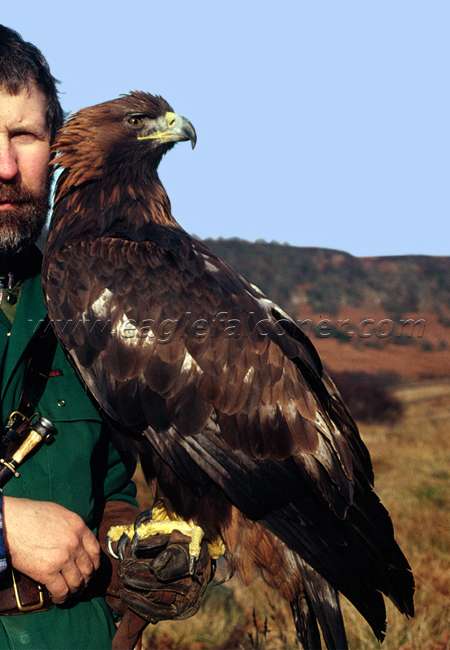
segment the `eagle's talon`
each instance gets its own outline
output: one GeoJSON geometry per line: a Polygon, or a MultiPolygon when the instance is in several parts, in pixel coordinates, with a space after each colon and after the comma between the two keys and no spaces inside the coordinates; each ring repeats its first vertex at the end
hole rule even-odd
{"type": "Polygon", "coordinates": [[[118,554],[116,553],[112,547],[112,541],[110,537],[108,535],[107,537],[107,549],[110,556],[117,560],[121,559],[120,558],[118,554]]]}
{"type": "Polygon", "coordinates": [[[134,523],[134,526],[136,530],[140,525],[152,520],[152,509],[148,509],[143,511],[138,514],[134,523]]]}
{"type": "Polygon", "coordinates": [[[124,559],[125,555],[125,550],[126,546],[129,541],[129,539],[128,535],[124,532],[121,536],[118,543],[117,548],[117,556],[118,554],[120,560],[122,561],[124,559]]]}
{"type": "Polygon", "coordinates": [[[198,558],[197,558],[191,554],[189,557],[189,573],[190,575],[194,575],[195,568],[196,564],[198,558]]]}

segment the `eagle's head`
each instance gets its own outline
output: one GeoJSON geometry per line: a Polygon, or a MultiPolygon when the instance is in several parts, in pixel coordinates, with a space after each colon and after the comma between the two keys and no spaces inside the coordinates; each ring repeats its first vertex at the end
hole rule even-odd
{"type": "Polygon", "coordinates": [[[72,186],[113,174],[131,172],[148,173],[157,168],[162,156],[178,141],[191,141],[192,147],[196,144],[196,131],[189,120],[175,113],[164,98],[140,91],[134,91],[116,99],[82,109],[70,117],[58,133],[53,149],[54,155],[51,165],[67,170],[72,186]]]}

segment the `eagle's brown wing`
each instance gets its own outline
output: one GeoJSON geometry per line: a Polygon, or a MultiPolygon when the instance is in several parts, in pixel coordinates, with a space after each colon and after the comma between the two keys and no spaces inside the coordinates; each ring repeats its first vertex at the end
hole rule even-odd
{"type": "Polygon", "coordinates": [[[132,241],[119,235],[71,243],[54,251],[45,261],[43,278],[49,314],[59,336],[96,399],[108,415],[130,431],[144,432],[153,449],[184,483],[202,486],[212,481],[246,516],[261,521],[355,603],[380,637],[384,626],[384,605],[378,589],[391,597],[402,611],[412,613],[412,579],[407,562],[394,540],[390,519],[370,487],[373,479],[369,456],[355,425],[331,379],[327,375],[312,344],[292,319],[260,292],[183,231],[151,225],[136,234],[132,241]]]}
{"type": "Polygon", "coordinates": [[[105,238],[68,245],[53,257],[45,284],[50,316],[56,326],[57,332],[101,406],[112,418],[131,428],[143,429],[148,423],[158,432],[173,426],[183,435],[201,433],[213,415],[221,437],[229,446],[255,458],[292,459],[302,465],[334,509],[341,515],[352,501],[355,465],[372,482],[370,460],[355,425],[310,341],[289,316],[204,247],[181,231],[168,234],[164,228],[159,242],[129,241],[118,238],[105,238]]]}

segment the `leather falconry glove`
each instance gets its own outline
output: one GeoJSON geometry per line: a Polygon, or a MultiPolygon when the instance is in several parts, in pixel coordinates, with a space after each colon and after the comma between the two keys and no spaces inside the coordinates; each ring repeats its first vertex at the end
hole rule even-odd
{"type": "Polygon", "coordinates": [[[202,544],[200,556],[191,573],[190,569],[189,546],[190,538],[175,530],[169,535],[155,535],[138,541],[127,541],[121,545],[119,552],[123,558],[119,567],[120,593],[121,600],[133,611],[152,624],[162,620],[189,618],[196,613],[200,606],[202,597],[212,576],[211,562],[206,542],[202,544]]]}
{"type": "Polygon", "coordinates": [[[194,615],[199,609],[206,588],[213,575],[213,564],[211,559],[216,547],[209,545],[202,537],[202,530],[195,526],[192,534],[184,534],[175,528],[169,532],[155,532],[154,528],[163,531],[174,526],[188,532],[192,527],[186,522],[168,522],[165,518],[165,526],[151,518],[158,510],[161,515],[161,508],[146,511],[138,515],[132,526],[117,526],[109,530],[109,551],[118,557],[118,567],[114,603],[109,597],[107,602],[123,615],[122,620],[113,642],[113,650],[132,648],[147,624],[170,619],[183,619],[194,615]],[[201,537],[195,540],[197,531],[201,531],[201,537]]]}

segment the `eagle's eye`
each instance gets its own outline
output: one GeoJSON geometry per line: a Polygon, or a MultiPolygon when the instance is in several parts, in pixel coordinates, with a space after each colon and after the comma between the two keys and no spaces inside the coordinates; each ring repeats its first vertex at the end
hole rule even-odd
{"type": "Polygon", "coordinates": [[[130,126],[134,128],[139,128],[144,125],[145,116],[141,114],[131,114],[133,115],[128,115],[126,118],[126,123],[130,126]]]}

